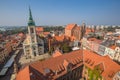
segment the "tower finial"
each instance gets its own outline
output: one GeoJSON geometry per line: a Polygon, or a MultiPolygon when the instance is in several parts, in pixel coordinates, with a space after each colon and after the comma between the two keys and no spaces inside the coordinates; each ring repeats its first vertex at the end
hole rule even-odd
{"type": "Polygon", "coordinates": [[[32,14],[30,6],[29,7],[29,17],[28,26],[35,26],[35,23],[32,17],[32,14]]]}

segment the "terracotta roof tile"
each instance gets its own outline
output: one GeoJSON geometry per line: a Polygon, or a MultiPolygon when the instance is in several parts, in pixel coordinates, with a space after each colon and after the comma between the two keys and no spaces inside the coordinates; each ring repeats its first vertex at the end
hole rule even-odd
{"type": "Polygon", "coordinates": [[[113,45],[109,47],[114,50],[116,50],[114,49],[118,46],[113,45]]]}
{"type": "Polygon", "coordinates": [[[43,27],[36,27],[36,31],[40,31],[43,32],[43,27]]]}
{"type": "Polygon", "coordinates": [[[95,38],[89,38],[88,41],[93,41],[97,43],[101,43],[103,41],[95,38]]]}
{"type": "Polygon", "coordinates": [[[31,64],[30,65],[30,66],[25,68],[19,72],[17,76],[17,80],[29,80],[30,74],[29,72],[31,71],[30,68],[30,67],[36,70],[36,71],[44,76],[49,77],[50,75],[53,79],[53,80],[67,73],[66,67],[71,63],[72,65],[76,66],[80,66],[84,64],[84,65],[89,67],[89,68],[93,69],[97,66],[101,67],[100,68],[103,72],[100,74],[107,80],[112,80],[113,76],[119,71],[120,71],[120,66],[109,58],[108,56],[101,56],[95,53],[88,50],[78,50],[71,52],[67,54],[56,56],[58,57],[52,57],[46,60],[42,61],[37,61],[31,64]],[[81,61],[85,60],[84,61],[84,62],[81,61]],[[84,58],[83,56],[84,54],[84,58]]]}
{"type": "Polygon", "coordinates": [[[118,71],[120,71],[120,66],[116,63],[113,61],[108,56],[101,56],[87,50],[84,50],[84,59],[85,60],[84,63],[86,66],[88,66],[89,68],[94,69],[95,66],[102,63],[103,66],[102,67],[104,66],[104,70],[103,72],[102,75],[106,80],[112,80],[113,76],[112,77],[109,77],[110,74],[112,73],[114,73],[113,75],[115,75],[115,73],[117,73],[118,71]],[[92,66],[89,64],[92,63],[94,61],[94,64],[92,66]],[[91,61],[90,60],[91,60],[91,61]],[[90,61],[90,62],[89,61],[90,61]]]}
{"type": "Polygon", "coordinates": [[[62,55],[63,54],[59,51],[57,50],[53,53],[52,57],[57,57],[62,55]]]}
{"type": "MultiPolygon", "coordinates": [[[[72,63],[72,60],[73,62],[76,58],[77,57],[80,59],[79,62],[83,61],[82,60],[82,51],[80,50],[76,50],[78,51],[74,51],[70,53],[66,54],[56,57],[53,58],[53,57],[44,61],[40,62],[41,61],[34,62],[36,63],[31,64],[31,68],[32,67],[43,74],[45,74],[43,69],[48,68],[53,71],[58,71],[56,70],[63,71],[61,70],[65,69],[65,67],[67,63],[67,62],[72,63]]],[[[62,72],[67,72],[65,70],[62,72]]],[[[60,74],[63,75],[63,73],[60,74]]],[[[55,74],[54,77],[56,76],[57,77],[55,74]]]]}
{"type": "Polygon", "coordinates": [[[17,75],[16,80],[30,80],[30,72],[29,74],[30,70],[29,72],[29,66],[26,67],[20,71],[19,71],[17,75]]]}
{"type": "Polygon", "coordinates": [[[78,25],[76,24],[68,24],[65,29],[70,30],[71,30],[76,26],[78,25]]]}
{"type": "Polygon", "coordinates": [[[50,32],[43,32],[44,35],[46,35],[50,34],[50,32]]]}
{"type": "Polygon", "coordinates": [[[18,36],[22,37],[24,34],[23,33],[19,33],[18,36]]]}

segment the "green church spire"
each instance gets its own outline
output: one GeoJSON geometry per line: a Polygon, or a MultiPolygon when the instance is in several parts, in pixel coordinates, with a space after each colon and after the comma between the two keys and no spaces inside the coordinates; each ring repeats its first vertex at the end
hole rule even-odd
{"type": "Polygon", "coordinates": [[[32,17],[32,13],[30,7],[29,8],[29,17],[28,26],[35,26],[35,23],[32,17]]]}

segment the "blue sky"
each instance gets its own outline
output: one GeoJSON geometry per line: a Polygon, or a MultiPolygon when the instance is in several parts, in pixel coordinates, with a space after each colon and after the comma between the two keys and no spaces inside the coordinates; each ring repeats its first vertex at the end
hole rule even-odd
{"type": "Polygon", "coordinates": [[[19,25],[21,26],[23,25],[27,26],[28,16],[29,18],[28,10],[28,6],[30,5],[32,10],[32,14],[36,25],[65,25],[71,23],[76,23],[80,25],[83,21],[84,22],[89,25],[102,25],[100,24],[107,25],[120,25],[120,0],[0,0],[0,25],[4,25],[15,26],[19,25]]]}

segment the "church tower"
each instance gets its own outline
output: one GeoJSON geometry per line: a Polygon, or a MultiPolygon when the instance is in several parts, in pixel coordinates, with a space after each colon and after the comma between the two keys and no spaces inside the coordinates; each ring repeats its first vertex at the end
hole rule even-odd
{"type": "Polygon", "coordinates": [[[29,15],[28,28],[28,34],[30,38],[30,51],[31,55],[30,53],[31,57],[33,57],[38,55],[38,48],[37,35],[36,34],[35,23],[32,17],[32,15],[30,7],[29,8],[29,15]]]}
{"type": "Polygon", "coordinates": [[[35,23],[33,19],[32,14],[30,7],[29,8],[29,14],[28,27],[27,26],[28,30],[28,34],[26,34],[26,38],[23,43],[23,46],[24,54],[27,60],[28,59],[35,58],[37,56],[44,54],[44,42],[40,37],[40,36],[36,34],[36,28],[35,23]]]}

